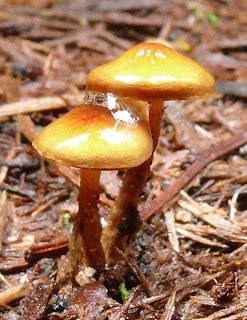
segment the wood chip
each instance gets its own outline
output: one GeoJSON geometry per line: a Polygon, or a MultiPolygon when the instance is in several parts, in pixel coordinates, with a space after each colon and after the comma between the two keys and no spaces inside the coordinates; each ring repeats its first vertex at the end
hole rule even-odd
{"type": "Polygon", "coordinates": [[[198,235],[192,233],[186,230],[181,227],[176,227],[176,231],[181,234],[187,237],[196,242],[202,243],[202,244],[214,247],[218,247],[225,248],[228,246],[224,244],[219,242],[215,242],[198,235]]]}
{"type": "MultiPolygon", "coordinates": [[[[208,213],[210,212],[205,213],[204,208],[205,210],[205,203],[203,204],[199,204],[195,203],[191,204],[186,201],[182,200],[178,200],[178,204],[183,208],[189,211],[196,217],[208,224],[216,228],[221,229],[222,229],[231,233],[241,234],[241,228],[236,224],[230,221],[223,218],[216,213],[208,213]]],[[[212,207],[212,212],[214,211],[212,207]]]]}
{"type": "Polygon", "coordinates": [[[173,316],[175,309],[175,304],[176,292],[173,292],[171,296],[169,298],[167,302],[165,307],[165,311],[163,313],[160,318],[160,320],[171,320],[173,316]]]}
{"type": "Polygon", "coordinates": [[[179,252],[180,251],[179,247],[179,243],[178,238],[176,233],[175,222],[175,217],[174,219],[175,214],[174,211],[170,210],[171,211],[166,211],[164,215],[165,215],[165,219],[166,225],[168,231],[168,235],[170,243],[172,247],[175,252],[179,252]]]}
{"type": "Polygon", "coordinates": [[[28,291],[28,287],[26,283],[19,283],[21,284],[12,285],[8,287],[0,292],[0,304],[8,304],[12,302],[20,299],[26,295],[28,291]]]}

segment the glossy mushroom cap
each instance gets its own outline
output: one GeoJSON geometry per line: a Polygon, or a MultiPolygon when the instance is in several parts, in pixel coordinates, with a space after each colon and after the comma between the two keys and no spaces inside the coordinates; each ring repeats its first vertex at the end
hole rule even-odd
{"type": "Polygon", "coordinates": [[[106,93],[110,92],[118,96],[129,97],[146,101],[159,100],[183,100],[207,97],[215,93],[215,83],[213,77],[202,67],[196,62],[172,49],[160,43],[140,43],[127,51],[116,59],[110,62],[96,68],[89,73],[87,77],[87,86],[88,90],[106,93]]]}
{"type": "Polygon", "coordinates": [[[152,152],[152,140],[149,127],[146,120],[134,115],[130,110],[123,110],[111,111],[105,107],[94,105],[82,105],[73,109],[69,112],[46,127],[37,137],[33,143],[34,148],[44,157],[66,165],[83,168],[105,170],[120,169],[124,169],[137,166],[149,158],[152,152]]]}

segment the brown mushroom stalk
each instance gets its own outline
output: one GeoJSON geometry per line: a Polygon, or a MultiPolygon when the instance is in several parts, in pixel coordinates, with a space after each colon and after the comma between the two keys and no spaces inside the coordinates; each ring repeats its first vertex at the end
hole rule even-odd
{"type": "MultiPolygon", "coordinates": [[[[215,94],[215,85],[213,77],[202,67],[196,62],[174,50],[160,43],[140,43],[127,51],[116,59],[96,68],[89,73],[87,77],[87,88],[90,90],[105,93],[110,92],[122,99],[133,99],[147,102],[150,106],[150,112],[149,116],[151,129],[153,140],[154,151],[158,142],[164,100],[183,100],[203,98],[215,94]]],[[[132,231],[127,227],[131,226],[131,221],[137,221],[137,205],[139,201],[141,192],[146,183],[149,175],[152,155],[148,160],[139,166],[126,172],[121,190],[119,196],[114,205],[109,217],[109,226],[103,230],[102,241],[106,255],[107,263],[114,262],[114,247],[121,245],[121,240],[125,229],[130,237],[132,231]],[[108,234],[112,234],[111,227],[117,223],[118,235],[109,237],[108,234]]]]}
{"type": "Polygon", "coordinates": [[[164,102],[162,101],[149,101],[150,106],[149,115],[149,120],[150,128],[152,136],[153,144],[153,152],[154,152],[157,146],[159,137],[160,135],[160,129],[162,116],[164,109],[164,102]]]}
{"type": "Polygon", "coordinates": [[[71,266],[74,274],[77,274],[79,270],[79,266],[83,263],[96,269],[99,270],[105,266],[105,258],[100,239],[102,228],[100,221],[98,206],[99,192],[99,182],[101,170],[80,169],[81,177],[81,181],[78,199],[78,212],[76,216],[70,242],[71,266]]]}
{"type": "Polygon", "coordinates": [[[138,166],[127,170],[124,177],[118,196],[109,214],[107,226],[103,229],[102,238],[102,243],[106,258],[106,263],[111,264],[116,260],[117,254],[115,247],[122,249],[126,240],[124,236],[127,238],[133,236],[141,222],[137,211],[137,207],[140,201],[140,196],[145,186],[150,174],[150,168],[153,158],[153,153],[157,147],[160,131],[160,125],[163,112],[163,102],[159,101],[150,102],[149,120],[150,128],[153,141],[153,151],[151,156],[144,162],[138,166]]]}

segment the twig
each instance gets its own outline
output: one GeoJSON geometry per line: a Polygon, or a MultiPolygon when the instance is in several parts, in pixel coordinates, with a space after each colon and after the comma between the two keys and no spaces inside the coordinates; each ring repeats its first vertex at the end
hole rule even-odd
{"type": "Polygon", "coordinates": [[[177,226],[176,231],[186,237],[194,241],[194,242],[198,242],[208,246],[216,247],[227,248],[227,245],[223,244],[220,242],[218,242],[212,241],[199,235],[193,233],[179,226],[177,226]]]}
{"type": "Polygon", "coordinates": [[[28,250],[24,253],[25,259],[28,263],[32,263],[36,262],[42,258],[45,257],[54,257],[59,256],[65,254],[68,250],[68,241],[66,240],[62,240],[55,243],[48,243],[50,244],[40,245],[34,246],[28,250]]]}
{"type": "Polygon", "coordinates": [[[217,92],[222,93],[220,94],[235,96],[245,98],[247,98],[247,82],[228,81],[218,81],[217,83],[216,81],[216,86],[217,92]]]}
{"type": "Polygon", "coordinates": [[[56,109],[63,108],[67,107],[71,105],[74,106],[80,103],[84,97],[84,93],[77,95],[70,95],[66,94],[59,97],[46,97],[30,99],[25,101],[16,102],[0,106],[0,118],[6,116],[12,116],[18,114],[26,113],[37,112],[56,109]]]}
{"type": "Polygon", "coordinates": [[[174,291],[169,298],[167,302],[165,307],[165,311],[163,313],[160,318],[160,320],[171,320],[174,312],[175,310],[175,303],[176,291],[174,291]]]}
{"type": "Polygon", "coordinates": [[[199,155],[197,160],[186,170],[182,173],[178,179],[173,183],[159,196],[144,207],[140,213],[141,219],[144,221],[148,220],[154,213],[165,205],[175,197],[179,192],[183,188],[205,167],[211,162],[213,161],[246,143],[247,143],[247,133],[244,129],[244,132],[233,137],[228,140],[221,143],[210,148],[203,152],[199,155]]]}
{"type": "Polygon", "coordinates": [[[97,6],[98,10],[103,11],[124,11],[139,10],[140,8],[144,9],[148,9],[154,7],[156,7],[161,3],[157,0],[150,0],[148,1],[144,0],[140,0],[136,2],[132,0],[118,1],[113,0],[109,0],[107,1],[102,1],[97,3],[97,6]]]}
{"type": "Polygon", "coordinates": [[[7,199],[6,192],[1,192],[0,195],[0,251],[2,251],[2,245],[3,235],[5,227],[5,224],[7,220],[7,199]]]}
{"type": "Polygon", "coordinates": [[[245,50],[243,49],[247,48],[247,39],[240,39],[236,38],[238,39],[225,39],[222,41],[217,41],[217,43],[213,43],[210,47],[211,50],[214,51],[224,50],[228,51],[241,50],[245,50]]]}
{"type": "Polygon", "coordinates": [[[175,220],[174,216],[175,216],[174,212],[172,210],[168,210],[170,211],[165,212],[165,223],[167,228],[169,241],[172,247],[175,252],[179,252],[180,251],[178,238],[177,235],[175,225],[175,220]]]}
{"type": "Polygon", "coordinates": [[[247,307],[247,302],[245,301],[241,302],[239,302],[233,305],[232,305],[228,308],[223,309],[215,312],[209,316],[205,318],[194,318],[194,320],[213,320],[218,319],[230,314],[234,313],[238,311],[243,310],[247,307]]]}
{"type": "Polygon", "coordinates": [[[126,312],[130,306],[133,300],[135,295],[139,288],[139,286],[138,286],[134,288],[133,288],[128,296],[126,301],[125,302],[121,307],[114,317],[113,316],[112,320],[118,320],[122,319],[123,316],[126,312]]]}
{"type": "Polygon", "coordinates": [[[35,201],[35,197],[36,193],[34,191],[30,190],[21,189],[16,187],[13,187],[9,185],[5,184],[1,184],[0,186],[0,190],[4,190],[11,194],[14,194],[23,197],[28,198],[34,201],[35,201]]]}
{"type": "MultiPolygon", "coordinates": [[[[125,25],[133,27],[151,27],[162,28],[164,25],[164,21],[162,18],[158,18],[154,19],[143,17],[139,17],[128,13],[122,12],[118,12],[117,16],[116,13],[112,12],[102,12],[104,13],[92,12],[94,13],[89,13],[87,16],[88,21],[93,22],[103,22],[106,24],[121,25],[125,25]]],[[[179,28],[180,28],[188,30],[192,27],[189,24],[184,22],[184,20],[182,24],[180,21],[177,21],[173,23],[173,25],[179,28]]]]}
{"type": "Polygon", "coordinates": [[[31,266],[30,264],[24,261],[21,261],[21,262],[13,264],[8,264],[4,263],[0,264],[0,273],[5,274],[9,274],[18,273],[27,269],[31,266]]]}
{"type": "MultiPolygon", "coordinates": [[[[4,181],[8,171],[8,166],[4,165],[3,165],[0,171],[0,183],[1,185],[4,181]]],[[[14,159],[15,157],[17,152],[17,148],[16,147],[12,147],[12,148],[6,158],[5,161],[9,161],[14,159]]]]}
{"type": "Polygon", "coordinates": [[[11,285],[5,289],[1,291],[0,296],[0,304],[6,304],[6,305],[14,301],[18,300],[26,295],[28,291],[28,287],[26,283],[21,283],[19,284],[11,285]]]}
{"type": "Polygon", "coordinates": [[[140,281],[141,281],[143,286],[145,290],[147,295],[150,296],[152,295],[152,293],[147,280],[143,273],[142,272],[140,268],[132,258],[123,253],[120,249],[116,248],[116,249],[123,257],[131,269],[139,280],[140,281]]]}

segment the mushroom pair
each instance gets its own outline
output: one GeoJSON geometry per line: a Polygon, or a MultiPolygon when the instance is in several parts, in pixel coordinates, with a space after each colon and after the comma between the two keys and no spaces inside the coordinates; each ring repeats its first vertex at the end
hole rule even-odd
{"type": "Polygon", "coordinates": [[[71,264],[73,275],[77,273],[82,262],[86,265],[93,267],[98,270],[102,269],[105,264],[105,256],[100,240],[102,228],[98,211],[99,185],[100,170],[108,170],[125,169],[137,166],[144,162],[152,154],[152,140],[149,127],[147,110],[136,110],[137,106],[144,103],[139,102],[134,104],[130,107],[122,102],[119,102],[108,94],[108,101],[107,106],[92,104],[88,105],[84,104],[76,107],[69,112],[46,127],[37,137],[33,143],[34,148],[44,157],[57,162],[71,166],[81,168],[81,181],[78,199],[79,209],[75,219],[73,231],[70,243],[71,264]]]}
{"type": "MultiPolygon", "coordinates": [[[[129,50],[116,59],[110,62],[96,68],[87,75],[87,86],[88,90],[105,93],[110,92],[117,96],[120,99],[137,100],[144,101],[149,104],[149,120],[153,142],[153,153],[156,148],[160,132],[160,126],[163,110],[164,100],[184,100],[202,98],[209,96],[215,93],[215,85],[213,77],[202,67],[196,62],[168,47],[159,43],[140,43],[129,50]]],[[[139,202],[141,193],[146,183],[150,173],[150,167],[153,155],[147,160],[138,167],[127,170],[124,179],[120,193],[110,213],[107,226],[103,231],[102,242],[106,257],[108,263],[114,260],[114,246],[119,246],[125,230],[129,230],[132,225],[136,225],[137,215],[137,206],[139,202]]]]}
{"type": "Polygon", "coordinates": [[[81,261],[97,269],[101,268],[105,262],[105,257],[108,264],[114,261],[114,248],[121,245],[121,238],[127,232],[128,236],[134,230],[138,220],[137,206],[140,199],[140,194],[148,179],[153,153],[157,145],[160,131],[160,124],[165,100],[203,98],[215,93],[214,81],[211,75],[195,62],[165,45],[157,43],[142,43],[135,46],[113,61],[98,67],[89,73],[87,77],[87,88],[91,91],[107,94],[109,99],[108,108],[93,104],[88,106],[84,105],[77,107],[47,127],[36,139],[33,144],[40,154],[49,159],[69,165],[81,168],[81,185],[78,199],[79,203],[79,210],[75,222],[71,249],[74,263],[72,268],[77,270],[81,261]],[[108,224],[104,229],[100,240],[101,226],[98,213],[97,202],[99,194],[99,178],[100,170],[112,170],[127,169],[119,195],[109,215],[108,224]],[[113,99],[119,99],[118,107],[115,111],[110,106],[113,99]],[[152,138],[150,134],[149,127],[150,125],[152,138]],[[146,111],[149,104],[149,112],[146,111]]]}

